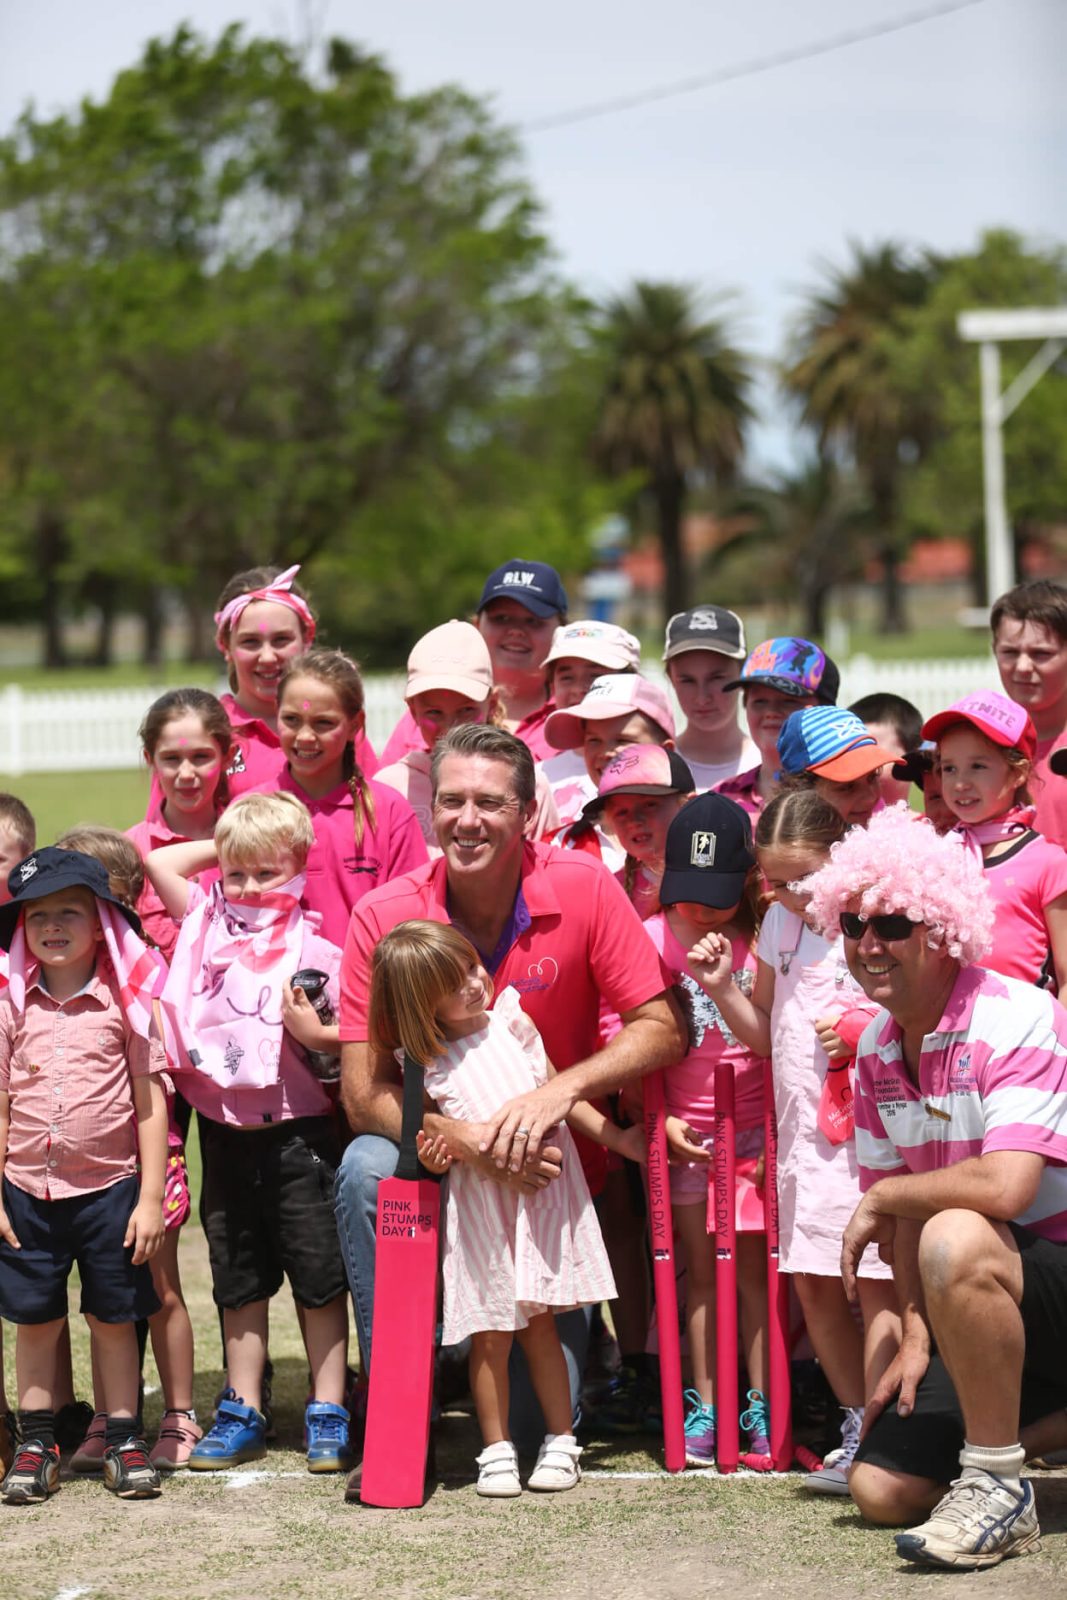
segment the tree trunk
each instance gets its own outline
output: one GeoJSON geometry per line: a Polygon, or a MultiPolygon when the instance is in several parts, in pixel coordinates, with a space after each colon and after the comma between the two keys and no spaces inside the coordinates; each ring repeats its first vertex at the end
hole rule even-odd
{"type": "Polygon", "coordinates": [[[209,646],[205,626],[205,614],[203,606],[197,598],[187,597],[184,603],[185,615],[185,642],[184,659],[187,664],[201,663],[211,658],[212,650],[209,646]]]}
{"type": "Polygon", "coordinates": [[[672,476],[655,480],[653,488],[656,503],[658,532],[664,568],[664,596],[665,620],[688,607],[690,591],[686,559],[682,541],[682,515],[685,498],[685,484],[683,478],[672,476]]]}
{"type": "Polygon", "coordinates": [[[154,668],[161,666],[163,658],[163,616],[160,591],[155,585],[151,585],[145,590],[140,609],[142,631],[141,665],[154,668]]]}
{"type": "Polygon", "coordinates": [[[94,666],[107,668],[113,665],[114,657],[114,636],[116,617],[116,604],[113,586],[106,582],[101,588],[95,602],[99,612],[96,633],[96,639],[91,658],[94,666]]]}
{"type": "Polygon", "coordinates": [[[831,584],[822,582],[808,584],[804,594],[805,637],[811,640],[816,640],[825,637],[827,617],[827,606],[831,591],[831,584]]]}
{"type": "Polygon", "coordinates": [[[900,554],[891,536],[881,543],[878,554],[883,566],[882,589],[882,613],[879,630],[883,634],[901,634],[909,631],[904,604],[904,592],[900,574],[900,554]]]}
{"type": "Polygon", "coordinates": [[[37,527],[37,554],[42,573],[43,663],[46,668],[64,669],[68,663],[63,637],[62,614],[63,589],[59,573],[66,554],[67,543],[65,525],[61,517],[46,508],[39,515],[37,527]]]}

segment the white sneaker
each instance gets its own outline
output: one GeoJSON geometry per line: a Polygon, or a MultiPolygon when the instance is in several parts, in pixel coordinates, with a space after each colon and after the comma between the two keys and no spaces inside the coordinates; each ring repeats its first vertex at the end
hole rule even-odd
{"type": "Polygon", "coordinates": [[[972,1473],[953,1481],[948,1491],[923,1525],[894,1537],[898,1555],[907,1560],[963,1569],[975,1569],[994,1565],[1006,1557],[1040,1551],[1040,1534],[1033,1491],[1030,1481],[1024,1481],[1020,1497],[1001,1480],[985,1472],[972,1473]]]}
{"type": "Polygon", "coordinates": [[[842,1445],[826,1454],[822,1468],[808,1473],[801,1483],[804,1488],[815,1493],[846,1496],[849,1492],[848,1475],[860,1441],[860,1433],[864,1417],[864,1407],[844,1407],[845,1416],[841,1427],[842,1445]]]}
{"type": "Polygon", "coordinates": [[[518,1470],[517,1452],[513,1443],[507,1439],[487,1446],[476,1459],[479,1472],[476,1488],[478,1494],[488,1497],[503,1498],[518,1496],[521,1492],[521,1483],[518,1470]]]}
{"type": "Polygon", "coordinates": [[[571,1489],[577,1485],[581,1477],[579,1460],[582,1450],[573,1435],[554,1435],[548,1434],[540,1448],[535,1467],[528,1480],[527,1487],[534,1491],[556,1492],[571,1489]]]}

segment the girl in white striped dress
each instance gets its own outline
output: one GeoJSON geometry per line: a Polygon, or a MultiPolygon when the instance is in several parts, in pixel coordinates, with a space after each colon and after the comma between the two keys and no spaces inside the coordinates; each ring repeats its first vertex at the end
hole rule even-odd
{"type": "MultiPolygon", "coordinates": [[[[494,1180],[449,1156],[447,1136],[419,1135],[419,1157],[431,1172],[448,1172],[444,1254],[444,1344],[471,1337],[470,1383],[485,1448],[478,1458],[478,1493],[497,1497],[517,1495],[521,1491],[516,1450],[508,1435],[508,1360],[513,1338],[519,1338],[548,1431],[527,1487],[548,1492],[569,1489],[578,1483],[580,1449],[573,1436],[568,1376],[552,1313],[615,1298],[615,1287],[593,1205],[569,1131],[561,1126],[550,1141],[563,1150],[562,1174],[545,1188],[529,1194],[494,1180]]],[[[469,1122],[483,1122],[507,1101],[544,1083],[553,1071],[536,1028],[522,1010],[515,989],[503,989],[491,1011],[494,987],[473,946],[453,927],[425,920],[401,923],[378,944],[373,960],[370,1011],[371,1038],[378,1048],[405,1053],[425,1067],[425,1091],[443,1116],[469,1122]]],[[[644,1158],[644,1143],[640,1129],[619,1129],[587,1103],[580,1103],[567,1119],[571,1127],[637,1161],[644,1158]]]]}

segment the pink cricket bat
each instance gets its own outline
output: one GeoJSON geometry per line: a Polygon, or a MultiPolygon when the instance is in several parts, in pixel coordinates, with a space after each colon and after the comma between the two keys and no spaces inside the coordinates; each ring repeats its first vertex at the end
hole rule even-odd
{"type": "Polygon", "coordinates": [[[768,1317],[768,1399],[770,1419],[771,1453],[775,1471],[789,1471],[793,1461],[788,1279],[779,1272],[779,1234],[777,1180],[777,1127],[771,1062],[764,1065],[764,1116],[765,1150],[764,1202],[767,1254],[768,1317]]]}
{"type": "Polygon", "coordinates": [[[735,1081],[731,1063],[718,1062],[714,1074],[715,1135],[714,1142],[714,1195],[716,1252],[715,1273],[716,1299],[716,1462],[720,1473],[733,1473],[737,1468],[739,1457],[737,1269],[736,1247],[735,1112],[735,1081]]]}
{"type": "Polygon", "coordinates": [[[432,1401],[437,1297],[440,1186],[419,1164],[415,1137],[423,1121],[423,1067],[405,1055],[403,1078],[403,1110],[400,1154],[395,1176],[380,1182],[378,1196],[375,1289],[366,1427],[360,1498],[364,1504],[388,1508],[418,1507],[424,1502],[432,1401]]]}
{"type": "Polygon", "coordinates": [[[673,1246],[673,1233],[665,1126],[665,1109],[662,1073],[656,1071],[643,1080],[645,1130],[647,1142],[647,1180],[649,1223],[653,1268],[660,1370],[665,1462],[667,1472],[679,1472],[685,1467],[685,1453],[677,1290],[673,1246]]]}

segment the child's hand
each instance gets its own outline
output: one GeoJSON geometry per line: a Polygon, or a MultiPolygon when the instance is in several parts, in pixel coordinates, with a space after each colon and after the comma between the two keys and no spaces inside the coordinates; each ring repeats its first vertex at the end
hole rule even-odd
{"type": "Polygon", "coordinates": [[[698,1133],[683,1119],[668,1115],[665,1119],[664,1126],[669,1159],[673,1164],[690,1163],[709,1163],[711,1159],[710,1153],[704,1146],[698,1133]]]}
{"type": "Polygon", "coordinates": [[[154,1204],[143,1197],[131,1213],[123,1243],[124,1248],[133,1246],[133,1265],[139,1265],[150,1259],[160,1249],[164,1236],[164,1226],[161,1202],[154,1204]]]}
{"type": "Polygon", "coordinates": [[[446,1173],[453,1163],[453,1157],[449,1152],[443,1135],[438,1135],[432,1139],[421,1130],[416,1133],[417,1150],[419,1161],[430,1171],[436,1174],[446,1173]]]}
{"type": "Polygon", "coordinates": [[[733,956],[731,941],[720,933],[709,932],[689,951],[687,959],[693,975],[703,988],[710,992],[724,989],[730,982],[732,974],[733,956]]]}
{"type": "Polygon", "coordinates": [[[831,1060],[849,1058],[853,1053],[852,1049],[845,1043],[835,1029],[835,1025],[839,1018],[835,1016],[832,1020],[828,1015],[815,1021],[814,1028],[818,1041],[831,1060]]]}
{"type": "Polygon", "coordinates": [[[9,1245],[16,1250],[22,1248],[12,1226],[2,1205],[0,1205],[0,1238],[9,1245]]]}
{"type": "Polygon", "coordinates": [[[619,1131],[618,1152],[626,1158],[639,1164],[647,1163],[647,1146],[643,1126],[635,1125],[619,1131]]]}
{"type": "Polygon", "coordinates": [[[307,1049],[321,1052],[332,1051],[339,1054],[339,1044],[336,1027],[331,1031],[324,1026],[303,989],[299,987],[294,988],[287,978],[283,983],[281,1009],[283,1027],[296,1041],[307,1049]]]}

